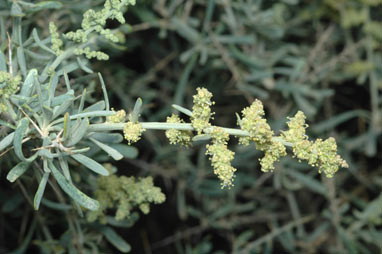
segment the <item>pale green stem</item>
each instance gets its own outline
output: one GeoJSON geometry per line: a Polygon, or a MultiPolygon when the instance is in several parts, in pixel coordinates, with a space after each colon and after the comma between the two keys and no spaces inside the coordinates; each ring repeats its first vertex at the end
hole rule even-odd
{"type": "MultiPolygon", "coordinates": [[[[140,122],[141,126],[145,129],[160,130],[168,130],[172,129],[190,131],[196,131],[190,123],[174,123],[152,122],[140,122]]],[[[88,130],[89,132],[96,131],[109,131],[118,130],[122,131],[126,123],[103,123],[101,124],[93,124],[89,125],[88,130]]],[[[230,135],[241,137],[248,137],[250,136],[249,132],[240,129],[219,127],[223,130],[230,135]]],[[[283,145],[291,147],[293,145],[289,142],[285,142],[281,137],[273,137],[272,140],[277,141],[283,143],[283,145]]],[[[208,127],[203,131],[208,134],[211,131],[212,127],[208,127]]]]}

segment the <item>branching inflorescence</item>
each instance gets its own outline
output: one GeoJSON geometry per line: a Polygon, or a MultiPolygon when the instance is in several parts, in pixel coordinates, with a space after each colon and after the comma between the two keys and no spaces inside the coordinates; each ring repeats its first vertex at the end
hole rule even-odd
{"type": "MultiPolygon", "coordinates": [[[[66,38],[75,42],[83,44],[87,43],[89,40],[89,33],[96,32],[107,40],[114,43],[119,42],[118,36],[115,35],[111,29],[104,28],[106,24],[107,19],[116,19],[119,23],[124,24],[125,22],[122,9],[128,5],[135,5],[135,0],[105,0],[104,8],[99,11],[95,11],[91,9],[84,13],[83,19],[81,24],[81,28],[76,30],[75,32],[69,32],[65,34],[66,38]]],[[[108,55],[103,52],[99,51],[92,50],[90,46],[86,46],[82,47],[78,47],[73,51],[77,55],[84,55],[88,58],[96,58],[99,60],[108,60],[108,55]]]]}
{"type": "Polygon", "coordinates": [[[170,144],[178,144],[189,146],[192,140],[203,136],[204,139],[211,139],[211,143],[206,146],[207,149],[206,154],[210,156],[211,163],[215,173],[221,181],[222,188],[227,187],[232,188],[235,168],[230,164],[234,157],[234,153],[228,149],[229,134],[239,137],[239,143],[243,145],[248,145],[253,141],[257,149],[264,152],[264,157],[260,159],[261,171],[266,172],[273,171],[275,168],[274,164],[282,157],[287,155],[286,147],[292,147],[293,156],[300,160],[306,160],[310,166],[318,166],[320,174],[323,171],[327,177],[332,177],[335,172],[341,167],[348,167],[347,163],[337,153],[337,147],[334,138],[329,138],[326,140],[318,139],[314,142],[309,140],[305,132],[307,126],[305,123],[305,116],[300,110],[294,118],[290,118],[288,124],[289,130],[285,131],[281,131],[281,136],[275,136],[269,125],[264,117],[265,113],[261,101],[256,100],[248,107],[242,109],[242,118],[237,120],[241,130],[237,129],[224,128],[211,125],[210,120],[213,114],[210,107],[215,103],[211,100],[212,95],[206,88],[197,88],[197,93],[193,98],[194,104],[191,111],[176,105],[175,108],[179,109],[190,116],[190,123],[186,123],[175,114],[167,118],[167,125],[160,123],[133,123],[130,121],[124,125],[123,129],[125,134],[125,138],[131,143],[138,141],[143,130],[143,126],[148,129],[166,129],[166,135],[169,140],[170,144]],[[197,136],[192,137],[193,130],[197,136]]]}

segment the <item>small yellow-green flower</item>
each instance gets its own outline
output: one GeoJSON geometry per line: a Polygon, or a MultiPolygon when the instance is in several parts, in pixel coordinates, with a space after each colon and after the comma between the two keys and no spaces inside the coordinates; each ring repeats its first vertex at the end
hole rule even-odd
{"type": "Polygon", "coordinates": [[[264,172],[274,171],[274,163],[280,159],[282,157],[286,155],[286,149],[284,145],[281,142],[273,141],[265,151],[264,157],[260,160],[261,170],[264,172]]]}
{"type": "Polygon", "coordinates": [[[103,176],[99,177],[97,181],[97,188],[95,192],[95,195],[100,204],[100,209],[96,211],[92,211],[88,212],[87,217],[88,221],[92,222],[98,219],[101,223],[106,224],[106,214],[108,209],[116,210],[115,215],[115,220],[122,220],[129,217],[133,209],[138,208],[145,214],[149,212],[151,203],[157,204],[165,202],[165,195],[161,192],[160,188],[154,186],[152,177],[140,178],[121,176],[119,177],[113,174],[107,177],[103,176]]]}
{"type": "MultiPolygon", "coordinates": [[[[185,146],[189,146],[191,143],[192,136],[192,132],[190,131],[184,131],[173,129],[169,129],[171,130],[166,130],[165,134],[166,136],[169,140],[170,144],[180,144],[185,146]]],[[[180,119],[178,115],[172,114],[172,116],[168,117],[166,122],[169,123],[182,123],[185,122],[181,119],[180,119]]]]}
{"type": "Polygon", "coordinates": [[[145,129],[143,129],[140,123],[134,123],[130,121],[124,125],[124,129],[123,130],[125,139],[128,141],[129,145],[136,142],[140,139],[142,134],[145,129]]]}
{"type": "Polygon", "coordinates": [[[309,165],[318,167],[320,173],[324,172],[327,177],[332,177],[334,173],[338,171],[339,167],[348,167],[348,164],[337,153],[337,145],[334,138],[329,138],[324,141],[322,139],[318,139],[314,142],[308,140],[308,137],[305,133],[308,126],[305,122],[305,116],[303,112],[299,111],[293,118],[289,118],[288,124],[289,130],[283,131],[281,136],[288,142],[292,143],[292,147],[295,158],[296,157],[300,160],[304,160],[308,162],[309,165]]]}
{"type": "Polygon", "coordinates": [[[21,77],[22,76],[18,75],[14,77],[9,73],[4,71],[0,71],[0,112],[8,110],[7,109],[6,104],[2,102],[2,98],[7,99],[13,94],[14,94],[18,91],[20,82],[21,82],[21,77]]]}
{"type": "Polygon", "coordinates": [[[214,103],[215,102],[211,101],[212,95],[206,88],[197,88],[197,94],[193,96],[193,102],[191,122],[193,127],[194,127],[198,134],[202,134],[203,130],[206,128],[211,126],[210,122],[209,121],[213,114],[211,111],[211,107],[214,103]]]}
{"type": "Polygon", "coordinates": [[[62,52],[61,48],[63,44],[62,40],[61,40],[59,35],[57,31],[57,28],[53,22],[50,22],[49,24],[49,28],[51,36],[51,47],[54,52],[55,52],[57,56],[61,54],[62,52]]]}
{"type": "Polygon", "coordinates": [[[107,118],[107,122],[114,123],[121,123],[125,122],[126,117],[126,113],[125,110],[114,111],[113,107],[112,110],[114,112],[115,112],[112,116],[108,116],[107,118]]]}
{"type": "Polygon", "coordinates": [[[242,130],[246,130],[250,133],[250,137],[241,137],[239,140],[240,143],[244,145],[248,145],[250,140],[252,140],[260,147],[265,144],[270,144],[273,134],[274,134],[270,127],[267,123],[263,116],[265,115],[261,101],[255,100],[250,106],[245,108],[242,111],[243,117],[238,123],[242,130]]]}
{"type": "Polygon", "coordinates": [[[229,135],[222,129],[217,127],[213,127],[212,131],[210,133],[212,140],[212,144],[206,146],[207,148],[206,154],[210,156],[211,163],[214,169],[214,174],[221,180],[221,184],[222,188],[226,187],[231,188],[233,185],[234,173],[237,169],[231,166],[231,162],[234,158],[234,153],[227,148],[227,144],[229,139],[229,135]]]}

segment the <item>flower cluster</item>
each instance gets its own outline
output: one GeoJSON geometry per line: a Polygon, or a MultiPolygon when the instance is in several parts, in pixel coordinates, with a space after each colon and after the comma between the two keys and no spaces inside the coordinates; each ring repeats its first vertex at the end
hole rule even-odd
{"type": "Polygon", "coordinates": [[[264,172],[273,171],[274,169],[274,163],[287,154],[285,146],[280,142],[278,141],[272,141],[265,151],[265,153],[264,157],[260,159],[261,170],[264,172]]]}
{"type": "MultiPolygon", "coordinates": [[[[166,136],[169,140],[170,144],[180,144],[187,147],[191,144],[192,135],[192,131],[183,131],[175,129],[169,129],[171,130],[166,130],[165,134],[166,136]]],[[[181,123],[185,122],[181,119],[180,119],[178,115],[172,114],[172,116],[168,117],[167,118],[166,122],[169,123],[181,123]]]]}
{"type": "Polygon", "coordinates": [[[212,144],[206,146],[207,148],[206,155],[210,155],[211,163],[214,169],[214,174],[218,176],[221,181],[222,188],[226,187],[231,188],[233,184],[234,173],[237,169],[231,166],[231,162],[234,158],[234,153],[227,148],[227,144],[229,139],[229,134],[225,132],[222,128],[217,127],[213,127],[210,133],[212,140],[212,144]]]}
{"type": "Polygon", "coordinates": [[[112,110],[114,112],[115,112],[112,116],[108,116],[106,120],[107,122],[114,123],[121,123],[125,122],[126,117],[126,113],[125,110],[114,111],[113,107],[112,110]]]}
{"type": "Polygon", "coordinates": [[[122,220],[130,216],[132,210],[137,207],[145,214],[149,213],[150,209],[150,203],[159,204],[165,202],[165,195],[162,193],[160,188],[154,186],[153,181],[151,177],[137,179],[133,177],[111,175],[106,177],[104,176],[98,178],[97,183],[98,187],[95,193],[95,195],[100,204],[100,209],[96,211],[92,211],[88,213],[88,220],[92,222],[98,219],[102,223],[106,223],[106,218],[105,214],[107,209],[116,209],[115,218],[117,220],[122,220]]]}
{"type": "Polygon", "coordinates": [[[206,128],[211,126],[210,122],[209,121],[213,114],[211,111],[211,107],[214,103],[215,102],[211,101],[212,95],[207,89],[203,88],[197,88],[197,94],[193,96],[193,101],[192,114],[191,121],[192,125],[198,133],[198,134],[202,134],[203,130],[206,128]]]}
{"type": "MultiPolygon", "coordinates": [[[[9,73],[4,71],[0,71],[0,99],[8,99],[10,95],[14,94],[18,91],[20,82],[21,82],[21,77],[18,75],[14,77],[9,73]]],[[[6,111],[6,107],[4,103],[0,102],[0,112],[5,111],[6,111]]]]}
{"type": "MultiPolygon", "coordinates": [[[[109,29],[103,28],[106,24],[107,19],[114,19],[118,20],[121,24],[125,23],[122,10],[125,6],[129,5],[135,5],[135,0],[107,0],[104,5],[104,8],[99,11],[95,11],[91,9],[84,13],[83,18],[81,25],[81,29],[78,29],[74,32],[72,31],[65,34],[66,38],[70,40],[74,41],[78,43],[84,43],[88,42],[88,37],[90,33],[94,31],[101,35],[106,39],[112,42],[118,42],[119,38],[109,29]]],[[[99,51],[93,51],[88,47],[84,48],[86,49],[77,48],[75,54],[84,54],[88,59],[96,57],[99,60],[108,60],[108,56],[104,53],[99,51]]]]}
{"type": "Polygon", "coordinates": [[[320,174],[323,171],[327,177],[332,177],[334,173],[338,171],[339,167],[348,167],[348,164],[337,153],[337,146],[334,138],[329,138],[324,141],[321,139],[317,139],[315,142],[309,141],[307,136],[305,133],[308,126],[305,122],[305,116],[303,112],[299,111],[293,118],[289,118],[288,124],[289,130],[282,132],[282,137],[288,142],[292,143],[292,145],[294,156],[301,160],[307,161],[309,165],[314,166],[318,166],[320,174]]]}
{"type": "Polygon", "coordinates": [[[264,157],[260,159],[261,171],[266,172],[274,170],[274,163],[279,160],[279,158],[286,155],[286,148],[281,142],[272,140],[274,134],[264,117],[265,113],[261,101],[255,100],[250,107],[247,107],[242,110],[243,118],[238,121],[238,125],[239,124],[242,130],[249,132],[249,137],[240,137],[238,142],[244,145],[248,145],[250,141],[254,141],[257,149],[265,152],[264,157]]]}
{"type": "MultiPolygon", "coordinates": [[[[247,107],[242,110],[243,118],[237,122],[243,131],[244,130],[248,131],[250,135],[249,137],[240,137],[239,142],[244,145],[248,145],[251,140],[252,140],[257,144],[257,148],[261,148],[261,146],[266,144],[270,144],[274,133],[273,132],[270,127],[266,121],[263,117],[265,115],[261,101],[255,100],[250,107],[247,107]]],[[[263,148],[259,150],[264,150],[263,148]]]]}
{"type": "Polygon", "coordinates": [[[124,126],[123,130],[125,139],[128,141],[129,145],[136,142],[140,139],[142,134],[145,130],[146,129],[143,129],[141,124],[137,122],[136,123],[129,121],[124,126]]]}
{"type": "Polygon", "coordinates": [[[61,54],[62,52],[61,48],[63,44],[63,42],[60,38],[58,31],[57,33],[57,28],[53,22],[50,22],[49,25],[49,29],[51,36],[51,49],[55,52],[57,56],[61,54]]]}
{"type": "Polygon", "coordinates": [[[109,58],[109,56],[101,51],[97,51],[93,50],[89,47],[84,47],[86,48],[77,48],[74,50],[74,54],[76,55],[80,55],[82,54],[86,56],[86,58],[90,59],[95,58],[98,60],[108,60],[109,58]]]}

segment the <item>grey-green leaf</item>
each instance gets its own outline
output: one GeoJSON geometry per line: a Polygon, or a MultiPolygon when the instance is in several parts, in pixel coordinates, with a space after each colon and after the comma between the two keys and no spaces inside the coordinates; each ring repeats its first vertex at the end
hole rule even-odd
{"type": "Polygon", "coordinates": [[[99,147],[112,157],[113,159],[118,160],[122,159],[123,157],[123,155],[115,149],[111,147],[100,142],[93,138],[90,138],[90,140],[96,144],[99,147]]]}
{"type": "Polygon", "coordinates": [[[105,108],[105,101],[101,100],[102,101],[99,101],[88,107],[83,110],[83,112],[88,112],[97,111],[104,110],[105,108]]]}
{"type": "Polygon", "coordinates": [[[104,168],[101,164],[90,158],[81,154],[74,154],[70,156],[75,159],[75,160],[84,165],[84,166],[97,173],[104,176],[108,176],[109,174],[108,170],[104,168]]]}
{"type": "Polygon", "coordinates": [[[11,144],[12,144],[14,138],[15,132],[13,132],[9,134],[0,141],[0,151],[1,151],[6,148],[11,144]]]}
{"type": "Polygon", "coordinates": [[[48,163],[51,170],[57,182],[65,193],[66,193],[77,202],[84,207],[90,210],[95,211],[99,209],[99,202],[89,197],[85,194],[79,190],[72,184],[68,181],[65,178],[58,170],[54,165],[51,159],[48,163]]]}
{"type": "Polygon", "coordinates": [[[13,182],[18,179],[21,175],[25,173],[28,168],[30,164],[30,163],[23,161],[21,162],[20,162],[10,170],[6,177],[8,181],[13,182]]]}
{"type": "Polygon", "coordinates": [[[24,161],[31,162],[37,157],[37,153],[36,153],[32,156],[29,158],[25,158],[22,151],[22,144],[23,138],[28,128],[29,122],[30,121],[26,118],[24,118],[20,120],[15,131],[14,139],[13,140],[14,150],[16,155],[20,160],[24,161]]]}
{"type": "Polygon", "coordinates": [[[110,146],[118,151],[126,158],[132,158],[130,159],[136,158],[138,154],[138,150],[134,147],[124,144],[111,144],[110,146]]]}
{"type": "Polygon", "coordinates": [[[32,95],[35,79],[36,74],[37,76],[37,70],[35,69],[31,69],[27,75],[23,84],[21,88],[20,94],[21,96],[30,97],[31,93],[32,95]]]}
{"type": "Polygon", "coordinates": [[[133,122],[137,122],[138,119],[141,111],[142,103],[142,99],[140,98],[139,97],[136,101],[131,117],[130,121],[131,120],[133,122]]]}
{"type": "Polygon", "coordinates": [[[130,245],[113,230],[112,228],[108,227],[102,227],[101,229],[100,227],[100,232],[104,235],[108,242],[109,242],[116,248],[120,251],[124,253],[128,253],[131,249],[130,245]]]}
{"type": "Polygon", "coordinates": [[[84,118],[82,121],[73,125],[72,131],[66,143],[67,146],[72,146],[76,144],[83,139],[83,138],[87,132],[89,124],[89,122],[88,118],[84,118]]]}
{"type": "Polygon", "coordinates": [[[34,198],[34,209],[37,210],[39,209],[39,206],[45,190],[46,184],[48,180],[50,174],[49,172],[45,172],[39,184],[39,186],[34,198]]]}
{"type": "Polygon", "coordinates": [[[119,143],[123,141],[123,136],[119,133],[115,133],[99,132],[95,132],[97,133],[93,133],[89,134],[89,136],[101,142],[106,143],[119,143]]]}
{"type": "Polygon", "coordinates": [[[190,110],[183,107],[179,105],[175,104],[173,104],[172,107],[177,110],[191,117],[192,115],[192,111],[190,111],[190,110]]]}

